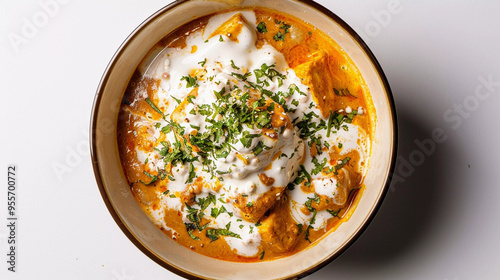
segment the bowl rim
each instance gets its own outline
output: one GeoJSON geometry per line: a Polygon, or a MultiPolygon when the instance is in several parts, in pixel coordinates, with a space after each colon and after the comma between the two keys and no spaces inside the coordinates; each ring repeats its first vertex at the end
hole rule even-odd
{"type": "MultiPolygon", "coordinates": [[[[99,107],[104,92],[104,88],[107,83],[111,72],[119,58],[123,55],[123,51],[136,36],[146,27],[151,24],[160,16],[164,13],[182,4],[194,0],[176,0],[163,7],[148,17],[131,32],[116,51],[107,66],[99,83],[94,99],[90,118],[89,139],[91,160],[96,181],[103,200],[109,212],[116,223],[121,230],[134,245],[147,256],[162,267],[180,276],[190,279],[206,279],[167,262],[154,253],[138,240],[120,218],[117,212],[114,208],[111,202],[103,182],[97,153],[96,129],[99,107]]],[[[293,275],[289,275],[279,279],[299,279],[311,274],[326,266],[341,255],[358,240],[361,235],[366,231],[378,212],[386,196],[393,177],[396,163],[398,146],[398,128],[396,108],[392,92],[384,72],[380,64],[370,49],[360,36],[342,19],[330,10],[318,3],[311,0],[288,0],[301,3],[312,8],[322,14],[328,17],[344,29],[360,47],[372,64],[380,80],[387,98],[389,111],[393,123],[392,132],[393,133],[392,146],[388,175],[385,183],[381,190],[379,198],[361,226],[356,231],[345,244],[338,249],[335,253],[319,262],[293,275]]]]}

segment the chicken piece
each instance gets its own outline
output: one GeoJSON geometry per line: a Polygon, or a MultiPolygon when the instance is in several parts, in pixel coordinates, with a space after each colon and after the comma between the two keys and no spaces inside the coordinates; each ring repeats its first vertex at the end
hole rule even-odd
{"type": "Polygon", "coordinates": [[[184,192],[181,193],[180,198],[182,204],[185,205],[185,204],[192,205],[195,203],[195,196],[201,193],[203,188],[206,183],[204,182],[202,177],[198,177],[195,181],[195,182],[189,185],[184,192]]]}
{"type": "Polygon", "coordinates": [[[293,248],[297,242],[299,234],[299,227],[293,222],[293,219],[289,219],[288,203],[280,203],[269,216],[264,218],[261,222],[261,224],[258,228],[261,236],[263,244],[273,251],[278,252],[285,252],[293,248]]]}
{"type": "Polygon", "coordinates": [[[270,189],[258,197],[257,201],[248,201],[247,198],[240,195],[233,204],[240,212],[242,218],[247,221],[255,223],[259,221],[259,220],[271,207],[275,205],[276,201],[280,198],[285,191],[286,187],[271,187],[270,189]]]}
{"type": "Polygon", "coordinates": [[[224,35],[228,37],[231,41],[238,42],[238,36],[240,33],[242,29],[245,22],[245,20],[241,13],[238,13],[234,15],[221,25],[211,34],[209,38],[220,35],[224,35]]]}
{"type": "MultiPolygon", "coordinates": [[[[332,197],[323,195],[319,195],[319,203],[316,201],[311,201],[311,207],[319,211],[327,209],[334,211],[338,211],[343,208],[348,206],[349,200],[349,196],[351,193],[351,191],[358,187],[361,183],[362,176],[359,172],[353,171],[346,168],[341,168],[338,172],[336,179],[337,184],[336,185],[332,183],[329,187],[334,196],[332,197]]],[[[327,181],[329,180],[328,176],[321,179],[317,179],[313,180],[313,190],[315,190],[315,184],[319,181],[327,181]]],[[[307,207],[304,206],[301,210],[306,215],[311,214],[307,207]]]]}
{"type": "Polygon", "coordinates": [[[328,52],[324,50],[320,50],[311,54],[311,55],[309,60],[297,66],[293,69],[298,77],[301,78],[303,84],[309,86],[314,101],[318,106],[323,116],[324,117],[328,117],[331,111],[335,111],[334,102],[335,95],[333,90],[335,83],[332,79],[333,75],[328,52]]]}

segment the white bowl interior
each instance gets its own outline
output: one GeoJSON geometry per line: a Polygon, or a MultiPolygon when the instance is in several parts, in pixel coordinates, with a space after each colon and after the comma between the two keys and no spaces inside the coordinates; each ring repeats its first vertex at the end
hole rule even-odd
{"type": "Polygon", "coordinates": [[[315,246],[292,256],[273,261],[257,263],[235,263],[213,259],[191,251],[173,241],[155,227],[133,198],[121,168],[116,138],[116,125],[120,103],[124,92],[133,72],[150,52],[155,43],[176,28],[198,17],[231,7],[221,1],[188,1],[166,7],[151,17],[127,39],[115,56],[108,68],[99,88],[94,107],[92,128],[93,132],[92,145],[97,179],[102,183],[101,190],[107,204],[118,223],[127,234],[143,251],[147,250],[149,256],[170,269],[203,278],[230,279],[275,279],[304,275],[326,261],[332,259],[347,247],[361,231],[376,211],[388,185],[389,173],[393,165],[395,149],[395,130],[394,113],[389,90],[370,54],[365,49],[344,27],[312,6],[296,1],[268,0],[270,1],[245,0],[237,2],[242,6],[262,6],[277,10],[282,9],[286,1],[286,12],[305,21],[310,23],[330,36],[345,50],[358,67],[370,90],[377,115],[374,138],[372,145],[372,159],[365,178],[366,189],[363,193],[355,211],[347,222],[342,223],[334,233],[328,235],[315,246]]]}

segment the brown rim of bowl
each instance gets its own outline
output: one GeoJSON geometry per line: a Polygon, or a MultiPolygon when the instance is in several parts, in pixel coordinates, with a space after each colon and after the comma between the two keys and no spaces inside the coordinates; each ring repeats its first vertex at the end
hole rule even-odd
{"type": "MultiPolygon", "coordinates": [[[[95,176],[101,195],[108,210],[119,227],[132,243],[146,255],[151,259],[161,266],[178,275],[190,279],[206,279],[175,266],[167,262],[159,257],[140,242],[121,220],[111,203],[102,181],[97,158],[96,145],[96,129],[95,129],[98,111],[96,111],[99,106],[103,93],[103,87],[107,82],[110,71],[114,66],[118,58],[122,55],[122,51],[136,36],[144,27],[148,25],[156,18],[163,13],[191,0],[176,0],[162,8],[146,19],[128,36],[115,53],[109,63],[100,82],[95,96],[91,114],[90,141],[91,159],[95,176]]],[[[345,244],[334,254],[303,271],[280,279],[299,279],[311,274],[324,267],[345,252],[361,235],[368,227],[373,220],[387,194],[394,172],[396,162],[398,143],[398,129],[394,99],[387,79],[379,63],[372,52],[358,34],[344,21],[338,16],[328,9],[321,5],[311,0],[291,0],[302,3],[310,7],[327,16],[342,27],[360,46],[366,54],[373,65],[381,81],[386,93],[394,126],[393,131],[394,135],[393,140],[393,147],[389,173],[379,200],[376,203],[372,211],[367,217],[364,223],[359,228],[346,244],[345,244]]]]}

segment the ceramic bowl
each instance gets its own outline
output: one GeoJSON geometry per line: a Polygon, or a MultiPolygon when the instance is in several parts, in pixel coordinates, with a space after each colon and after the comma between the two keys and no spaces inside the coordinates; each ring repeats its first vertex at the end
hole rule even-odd
{"type": "Polygon", "coordinates": [[[394,105],[389,86],[382,70],[372,53],[359,37],[348,25],[332,12],[312,1],[304,0],[269,0],[265,1],[249,0],[216,1],[192,0],[190,1],[177,1],[163,8],[142,23],[124,42],[114,56],[106,69],[98,88],[94,103],[91,122],[91,152],[95,176],[104,201],[116,222],[129,239],[141,250],[154,261],[173,272],[190,279],[297,279],[309,274],[324,266],[337,257],[357,239],[373,218],[387,191],[396,156],[396,123],[394,105]],[[131,76],[138,67],[142,67],[141,61],[152,59],[157,51],[153,48],[157,42],[178,27],[196,18],[230,8],[247,6],[259,6],[285,12],[312,24],[335,40],[347,53],[358,67],[371,93],[377,116],[375,122],[375,135],[372,145],[372,158],[364,181],[366,188],[359,200],[357,207],[348,221],[343,223],[333,232],[308,249],[291,256],[271,261],[256,263],[237,263],[218,260],[194,252],[176,243],[156,228],[134,199],[128,185],[121,166],[116,137],[117,118],[121,100],[131,76]]]}

